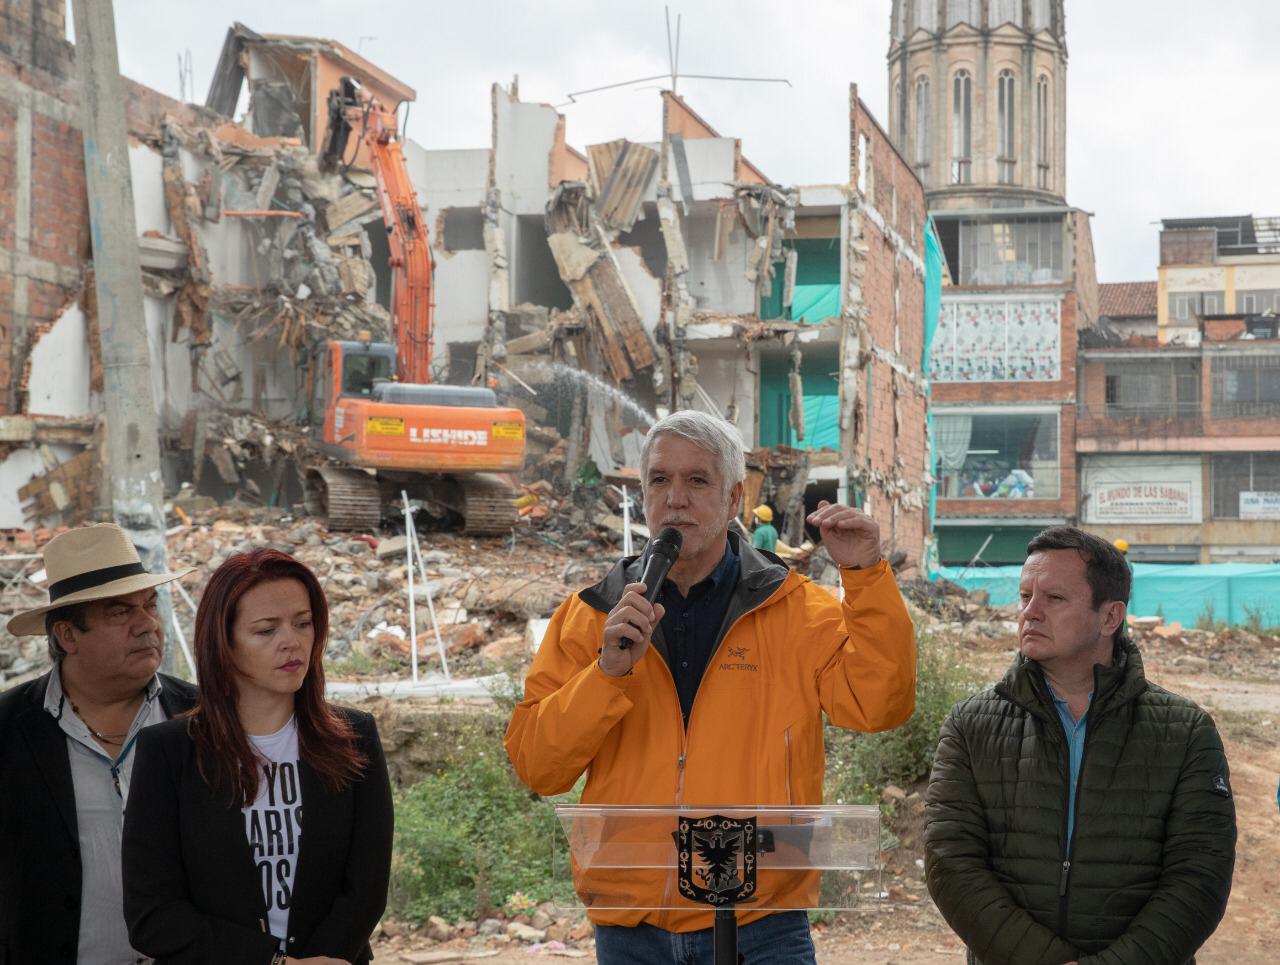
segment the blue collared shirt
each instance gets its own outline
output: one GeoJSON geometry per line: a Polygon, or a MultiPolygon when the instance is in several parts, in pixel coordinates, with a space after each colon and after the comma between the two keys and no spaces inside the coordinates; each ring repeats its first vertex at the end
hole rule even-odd
{"type": "MultiPolygon", "coordinates": [[[[1070,778],[1067,844],[1073,837],[1077,789],[1085,740],[1088,707],[1077,721],[1069,709],[1067,701],[1059,697],[1046,679],[1046,684],[1064,728],[1068,743],[1070,767],[1070,778]]],[[[1092,690],[1088,697],[1091,706],[1093,694],[1092,690]]]]}
{"type": "Polygon", "coordinates": [[[694,698],[705,670],[712,656],[715,643],[740,575],[740,560],[731,543],[726,542],[725,554],[710,575],[691,587],[687,598],[681,595],[677,587],[669,580],[664,582],[657,601],[665,607],[661,628],[667,651],[667,661],[676,685],[684,721],[687,726],[694,698]]]}

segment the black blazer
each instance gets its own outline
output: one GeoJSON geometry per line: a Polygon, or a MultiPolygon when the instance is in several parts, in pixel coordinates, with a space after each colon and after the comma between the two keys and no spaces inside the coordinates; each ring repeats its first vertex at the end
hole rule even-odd
{"type": "MultiPolygon", "coordinates": [[[[161,963],[269,965],[277,944],[266,930],[267,915],[262,885],[246,836],[241,801],[233,801],[227,788],[212,788],[198,773],[194,743],[183,719],[150,727],[139,737],[123,831],[124,910],[133,947],[161,963]]],[[[374,717],[345,707],[334,709],[351,722],[368,763],[364,775],[341,793],[334,793],[303,759],[299,768],[302,797],[301,837],[290,909],[287,955],[299,958],[324,955],[363,964],[372,959],[369,939],[385,908],[390,870],[393,822],[391,790],[374,717]]]]}
{"type": "MultiPolygon", "coordinates": [[[[76,965],[81,893],[81,870],[76,805],[65,734],[55,719],[42,708],[51,674],[47,674],[0,694],[0,965],[41,962],[51,965],[76,965]]],[[[192,685],[162,674],[161,706],[170,717],[193,707],[197,693],[192,685]]]]}

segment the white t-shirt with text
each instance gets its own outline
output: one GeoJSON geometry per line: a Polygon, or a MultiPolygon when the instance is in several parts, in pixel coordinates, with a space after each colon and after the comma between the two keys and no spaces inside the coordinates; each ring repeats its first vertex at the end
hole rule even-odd
{"type": "Polygon", "coordinates": [[[301,787],[298,765],[298,740],[295,717],[291,718],[277,733],[264,736],[249,735],[250,744],[260,758],[261,770],[257,797],[252,805],[243,809],[247,837],[262,886],[268,914],[268,928],[273,937],[283,940],[288,936],[288,921],[300,844],[302,808],[301,787]]]}

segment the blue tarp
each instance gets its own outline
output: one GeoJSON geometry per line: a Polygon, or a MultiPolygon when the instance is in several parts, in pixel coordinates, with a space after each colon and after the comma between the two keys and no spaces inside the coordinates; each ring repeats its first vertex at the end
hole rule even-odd
{"type": "MultiPolygon", "coordinates": [[[[1144,616],[1162,614],[1166,622],[1177,621],[1188,627],[1203,622],[1280,627],[1280,566],[1265,564],[1212,564],[1172,565],[1134,564],[1134,589],[1130,609],[1131,614],[1144,616]]],[[[961,579],[962,567],[943,567],[938,574],[970,590],[982,589],[989,592],[991,605],[1003,605],[1016,602],[1021,567],[1017,566],[972,567],[961,579]]]]}

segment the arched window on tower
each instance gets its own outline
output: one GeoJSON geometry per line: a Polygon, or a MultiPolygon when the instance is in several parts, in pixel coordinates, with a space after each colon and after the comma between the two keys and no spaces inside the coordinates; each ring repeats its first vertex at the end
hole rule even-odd
{"type": "Polygon", "coordinates": [[[953,77],[952,144],[951,184],[971,184],[972,142],[972,80],[969,71],[961,69],[953,77]]]}
{"type": "Polygon", "coordinates": [[[1049,78],[1042,74],[1038,79],[1036,87],[1036,116],[1035,121],[1036,139],[1037,187],[1043,189],[1050,188],[1050,121],[1049,78]]]}
{"type": "Polygon", "coordinates": [[[930,85],[927,77],[921,76],[916,80],[915,89],[915,158],[918,169],[928,167],[930,159],[930,113],[930,85]]]}
{"type": "Polygon", "coordinates": [[[989,26],[994,28],[1006,23],[1011,23],[1018,27],[1022,26],[1022,0],[990,0],[990,7],[989,26]]]}
{"type": "Polygon", "coordinates": [[[1050,0],[1031,0],[1031,27],[1032,31],[1049,30],[1053,29],[1050,0]]]}
{"type": "Polygon", "coordinates": [[[933,33],[937,28],[937,7],[936,0],[915,0],[913,11],[913,30],[922,29],[933,33]]]}
{"type": "Polygon", "coordinates": [[[982,27],[981,14],[981,0],[946,0],[946,25],[948,29],[962,23],[978,28],[982,27]]]}
{"type": "Polygon", "coordinates": [[[1013,71],[1006,69],[1001,71],[998,77],[998,183],[1011,185],[1015,183],[1016,152],[1015,135],[1015,80],[1013,71]]]}

